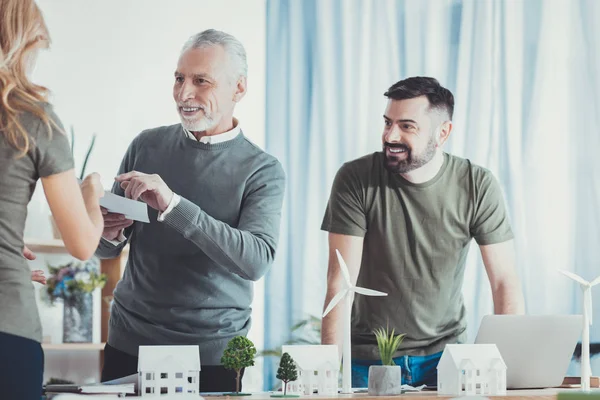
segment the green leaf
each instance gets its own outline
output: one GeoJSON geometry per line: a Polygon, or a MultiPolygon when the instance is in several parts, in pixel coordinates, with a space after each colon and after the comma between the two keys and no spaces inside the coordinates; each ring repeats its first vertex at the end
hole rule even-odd
{"type": "Polygon", "coordinates": [[[280,351],[272,350],[264,350],[257,353],[257,356],[267,357],[268,356],[274,356],[281,357],[281,353],[280,351]]]}
{"type": "Polygon", "coordinates": [[[92,151],[93,150],[97,134],[95,132],[92,136],[92,138],[86,154],[82,168],[80,175],[80,179],[82,179],[85,177],[85,173],[88,161],[92,151]]]}
{"type": "MultiPolygon", "coordinates": [[[[297,345],[301,344],[312,345],[316,345],[321,344],[321,318],[313,315],[308,315],[306,318],[295,323],[290,329],[289,334],[291,338],[283,343],[285,345],[297,345]]],[[[281,347],[273,349],[265,349],[258,353],[258,356],[275,356],[282,357],[281,347]]]]}
{"type": "Polygon", "coordinates": [[[70,129],[71,141],[71,146],[70,151],[71,149],[71,154],[73,157],[74,153],[74,129],[72,125],[71,125],[70,129]]]}
{"type": "Polygon", "coordinates": [[[383,365],[395,365],[393,359],[394,355],[397,351],[401,343],[406,334],[396,335],[394,328],[390,333],[388,329],[378,328],[374,330],[374,334],[376,338],[378,347],[380,354],[381,360],[383,365]]]}
{"type": "Polygon", "coordinates": [[[290,330],[292,332],[296,331],[301,328],[305,326],[311,322],[308,320],[302,320],[292,326],[290,330]]]}

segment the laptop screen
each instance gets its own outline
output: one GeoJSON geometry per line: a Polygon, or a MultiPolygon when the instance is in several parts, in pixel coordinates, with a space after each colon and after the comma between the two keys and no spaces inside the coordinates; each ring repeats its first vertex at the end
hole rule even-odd
{"type": "Polygon", "coordinates": [[[496,344],[502,356],[507,367],[507,388],[511,389],[556,387],[561,385],[564,378],[577,343],[581,335],[583,319],[581,315],[487,315],[482,320],[475,342],[479,344],[496,344]]]}

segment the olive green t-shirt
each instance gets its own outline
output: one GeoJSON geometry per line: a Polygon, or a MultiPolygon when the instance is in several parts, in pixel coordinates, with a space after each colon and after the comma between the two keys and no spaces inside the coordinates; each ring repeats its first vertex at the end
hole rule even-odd
{"type": "MultiPolygon", "coordinates": [[[[23,237],[28,205],[34,191],[38,179],[74,168],[68,140],[65,135],[53,127],[51,137],[45,124],[33,114],[25,113],[20,116],[20,122],[28,133],[33,146],[25,156],[16,159],[18,151],[8,143],[4,134],[0,131],[0,332],[16,335],[41,342],[42,332],[31,277],[31,272],[26,260],[22,254],[24,243],[23,237]]],[[[44,105],[46,112],[60,127],[60,122],[49,105],[44,105]]]]}
{"type": "Polygon", "coordinates": [[[378,359],[379,355],[373,330],[380,327],[394,328],[396,333],[405,333],[406,337],[396,355],[429,355],[442,351],[447,343],[465,342],[466,338],[466,313],[461,290],[469,243],[473,237],[479,245],[499,243],[513,238],[500,187],[491,172],[466,160],[445,153],[442,167],[432,180],[419,184],[414,184],[384,168],[384,153],[378,152],[344,164],[335,177],[322,226],[323,230],[333,233],[364,237],[364,246],[357,286],[388,292],[388,297],[374,297],[355,295],[352,312],[352,349],[354,358],[378,359]]]}

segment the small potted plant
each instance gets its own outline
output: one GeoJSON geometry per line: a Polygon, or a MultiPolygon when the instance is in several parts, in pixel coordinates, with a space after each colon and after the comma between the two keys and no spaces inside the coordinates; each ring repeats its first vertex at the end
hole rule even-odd
{"type": "Polygon", "coordinates": [[[373,365],[369,367],[368,380],[368,394],[377,396],[388,395],[397,395],[402,394],[401,387],[401,367],[394,364],[393,357],[403,340],[405,334],[395,335],[394,328],[390,333],[388,329],[379,328],[374,331],[379,349],[382,365],[373,365]]]}
{"type": "Polygon", "coordinates": [[[295,394],[287,395],[287,384],[298,379],[298,375],[295,363],[292,357],[287,352],[282,355],[276,377],[283,382],[283,394],[281,395],[279,394],[271,395],[271,397],[278,398],[290,398],[299,397],[299,395],[293,395],[295,394]]]}
{"type": "Polygon", "coordinates": [[[54,304],[56,300],[62,299],[64,307],[63,330],[63,342],[67,343],[82,342],[92,342],[93,318],[93,305],[92,292],[96,289],[104,287],[107,280],[106,275],[98,272],[98,266],[92,261],[83,262],[72,261],[65,265],[54,267],[48,266],[50,276],[44,289],[50,303],[54,304]]]}
{"type": "Polygon", "coordinates": [[[254,358],[257,351],[252,341],[244,336],[237,336],[229,341],[221,359],[221,363],[226,369],[230,369],[236,371],[236,392],[227,394],[233,396],[247,396],[251,393],[239,393],[241,369],[254,366],[254,358]]]}

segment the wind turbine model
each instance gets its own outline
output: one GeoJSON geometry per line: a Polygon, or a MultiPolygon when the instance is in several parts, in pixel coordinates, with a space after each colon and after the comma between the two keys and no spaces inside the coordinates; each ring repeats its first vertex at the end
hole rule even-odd
{"type": "Polygon", "coordinates": [[[581,389],[584,391],[590,391],[590,385],[591,368],[590,361],[590,347],[589,328],[592,324],[592,297],[591,288],[600,283],[600,276],[596,277],[593,281],[589,282],[577,275],[571,272],[563,270],[560,270],[561,273],[579,283],[583,292],[583,325],[582,342],[581,365],[581,389]]]}
{"type": "Polygon", "coordinates": [[[336,248],[336,253],[340,268],[344,279],[345,287],[333,297],[323,314],[324,318],[343,298],[345,302],[345,308],[342,321],[343,327],[343,372],[342,389],[341,393],[352,394],[351,381],[351,317],[353,293],[357,293],[368,296],[387,296],[387,293],[382,292],[355,286],[352,284],[349,273],[348,268],[339,251],[336,248]]]}

